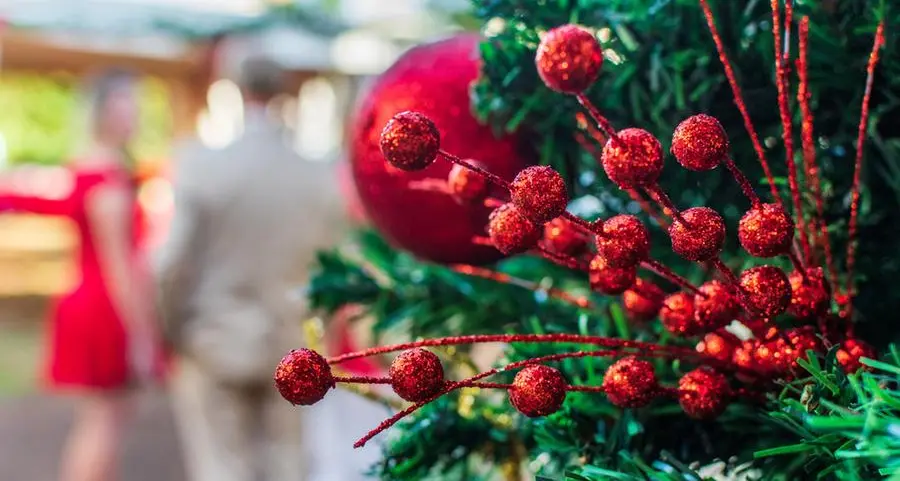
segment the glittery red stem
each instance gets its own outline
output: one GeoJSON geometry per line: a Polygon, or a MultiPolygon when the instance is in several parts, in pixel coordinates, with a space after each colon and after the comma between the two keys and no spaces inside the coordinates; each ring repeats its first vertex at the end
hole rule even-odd
{"type": "Polygon", "coordinates": [[[581,344],[598,346],[603,348],[632,349],[640,351],[641,356],[656,352],[666,352],[676,356],[691,358],[707,358],[701,354],[691,349],[672,346],[664,346],[646,342],[634,341],[608,337],[558,333],[559,334],[491,334],[456,336],[428,339],[393,345],[375,347],[352,353],[345,354],[330,358],[328,362],[332,364],[338,364],[354,359],[362,358],[421,347],[479,344],[484,343],[518,343],[581,344]]]}
{"type": "MultiPolygon", "coordinates": [[[[810,103],[808,68],[808,37],[809,21],[808,17],[802,17],[799,29],[799,56],[797,60],[797,67],[799,82],[797,97],[802,117],[802,137],[804,169],[815,204],[816,214],[811,216],[810,225],[810,230],[813,235],[813,244],[824,248],[826,268],[829,276],[829,281],[832,286],[837,286],[837,273],[833,257],[824,211],[824,201],[821,189],[821,183],[816,158],[816,151],[814,137],[814,118],[810,103]]],[[[807,259],[808,263],[814,262],[816,252],[813,252],[813,259],[807,259]]]]}
{"type": "Polygon", "coordinates": [[[533,250],[542,256],[555,263],[574,270],[579,270],[587,272],[589,267],[587,263],[579,259],[553,252],[542,247],[538,246],[533,250]]]}
{"type": "Polygon", "coordinates": [[[484,206],[491,209],[495,209],[505,204],[506,202],[500,199],[498,199],[493,197],[489,197],[484,200],[484,206]]]}
{"type": "Polygon", "coordinates": [[[686,222],[675,205],[664,191],[657,185],[649,185],[644,188],[648,195],[658,203],[663,208],[664,212],[670,213],[671,217],[686,226],[690,227],[690,224],[686,222]]]}
{"type": "Polygon", "coordinates": [[[708,296],[687,280],[674,272],[666,266],[658,261],[651,259],[649,259],[642,262],[641,266],[666,279],[685,290],[704,297],[708,296]]]}
{"type": "Polygon", "coordinates": [[[638,203],[642,210],[650,215],[653,219],[662,229],[667,229],[671,223],[653,206],[654,205],[646,200],[637,189],[626,189],[629,195],[634,201],[638,203]]]}
{"type": "Polygon", "coordinates": [[[747,178],[731,158],[728,157],[723,160],[723,162],[732,175],[744,194],[750,201],[753,207],[759,206],[761,202],[759,197],[755,192],[751,184],[747,178]]]}
{"type": "Polygon", "coordinates": [[[365,384],[390,384],[392,380],[388,377],[357,376],[334,376],[334,381],[340,383],[365,384]]]}
{"type": "MultiPolygon", "coordinates": [[[[782,138],[785,151],[785,160],[788,170],[788,183],[794,210],[795,224],[799,232],[799,241],[804,253],[804,258],[809,259],[810,255],[810,250],[799,187],[793,144],[792,121],[789,99],[789,80],[785,60],[789,53],[789,40],[782,40],[781,19],[779,5],[779,0],[771,0],[775,57],[775,72],[780,118],[782,126],[782,138]]],[[[792,0],[785,0],[785,32],[789,32],[789,26],[792,20],[792,0]]]]}
{"type": "Polygon", "coordinates": [[[864,97],[862,103],[860,120],[859,120],[853,181],[851,191],[851,210],[849,226],[847,253],[847,274],[845,294],[847,295],[847,312],[852,314],[852,305],[854,293],[858,221],[861,175],[865,142],[869,113],[869,107],[874,77],[874,71],[878,61],[880,49],[884,43],[884,20],[878,24],[872,50],[869,57],[864,97]]]}
{"type": "Polygon", "coordinates": [[[774,203],[781,204],[781,199],[778,193],[772,172],[767,160],[762,146],[745,104],[741,90],[717,28],[715,24],[715,20],[707,0],[699,0],[709,29],[714,42],[727,79],[731,88],[735,103],[742,117],[746,129],[751,140],[759,161],[764,171],[774,203]]]}
{"type": "Polygon", "coordinates": [[[746,313],[752,316],[756,314],[747,298],[746,294],[741,287],[738,279],[735,275],[720,258],[716,257],[710,261],[718,272],[725,278],[727,282],[733,286],[737,295],[739,303],[746,313]]]}
{"type": "Polygon", "coordinates": [[[504,179],[490,172],[460,158],[442,149],[439,150],[439,154],[449,161],[475,172],[483,176],[493,183],[508,190],[510,187],[510,183],[504,179]]]}
{"type": "Polygon", "coordinates": [[[589,308],[594,306],[586,297],[574,296],[565,291],[554,288],[545,288],[534,282],[514,277],[507,274],[480,267],[462,264],[449,266],[453,270],[463,274],[490,279],[497,282],[516,286],[536,292],[545,292],[548,296],[581,308],[589,308]]]}
{"type": "Polygon", "coordinates": [[[607,138],[614,140],[615,142],[619,142],[619,139],[614,128],[611,124],[590,101],[583,93],[578,93],[576,97],[581,105],[586,109],[597,125],[607,138]]]}
{"type": "Polygon", "coordinates": [[[603,235],[602,230],[597,227],[603,224],[599,224],[595,225],[588,221],[567,211],[565,211],[559,216],[571,222],[583,230],[584,230],[593,235],[603,235]]]}
{"type": "Polygon", "coordinates": [[[489,237],[481,236],[474,236],[471,241],[473,244],[478,245],[490,247],[495,247],[493,243],[489,237]]]}
{"type": "Polygon", "coordinates": [[[795,270],[801,273],[805,284],[808,280],[807,273],[801,261],[794,251],[792,249],[786,253],[793,265],[795,270]]]}

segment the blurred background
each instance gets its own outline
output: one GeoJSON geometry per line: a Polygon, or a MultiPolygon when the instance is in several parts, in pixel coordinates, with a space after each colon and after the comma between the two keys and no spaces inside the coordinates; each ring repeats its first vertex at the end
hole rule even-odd
{"type": "MultiPolygon", "coordinates": [[[[264,53],[289,69],[290,89],[270,103],[268,111],[287,127],[284,140],[310,161],[334,162],[341,157],[347,117],[367,80],[384,69],[409,46],[460,29],[465,23],[466,0],[0,0],[0,173],[16,168],[29,188],[48,196],[61,195],[69,187],[57,170],[73,152],[79,136],[80,88],[86,75],[106,67],[124,67],[140,72],[140,128],[133,149],[140,184],[139,203],[152,222],[151,244],[163,240],[173,205],[169,175],[173,168],[170,154],[182,139],[195,136],[212,149],[226,146],[242,132],[242,98],[234,80],[238,64],[250,53],[264,53]]],[[[41,393],[39,383],[42,332],[48,298],[67,289],[73,280],[74,234],[65,220],[20,214],[0,216],[0,480],[52,480],[57,470],[55,464],[70,418],[69,400],[41,393]]],[[[162,393],[145,402],[126,450],[124,480],[183,480],[174,428],[162,393]]]]}

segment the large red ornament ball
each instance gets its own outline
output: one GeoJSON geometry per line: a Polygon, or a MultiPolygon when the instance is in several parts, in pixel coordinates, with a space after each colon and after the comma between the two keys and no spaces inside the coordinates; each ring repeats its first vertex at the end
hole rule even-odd
{"type": "Polygon", "coordinates": [[[697,334],[697,327],[694,315],[694,295],[684,292],[678,292],[668,296],[664,301],[659,316],[664,327],[670,332],[678,336],[685,336],[697,334]]]}
{"type": "MultiPolygon", "coordinates": [[[[456,201],[463,205],[482,202],[488,195],[490,188],[488,180],[482,175],[459,164],[454,164],[448,175],[447,182],[448,188],[451,195],[456,201]]],[[[470,163],[481,168],[487,168],[482,163],[474,160],[466,160],[470,163]]]]}
{"type": "Polygon", "coordinates": [[[380,147],[385,159],[396,168],[407,171],[416,171],[424,169],[433,163],[440,147],[440,132],[430,119],[418,112],[405,111],[397,114],[386,124],[381,134],[380,147]]]}
{"type": "Polygon", "coordinates": [[[738,235],[741,246],[753,256],[766,258],[780,255],[789,252],[794,234],[794,223],[790,216],[784,208],[777,204],[769,203],[755,206],[746,212],[739,222],[738,235]]]}
{"type": "Polygon", "coordinates": [[[646,406],[655,398],[659,390],[659,385],[652,364],[633,356],[629,356],[616,361],[606,372],[603,379],[602,387],[612,405],[624,408],[636,408],[646,406]]]}
{"type": "MultiPolygon", "coordinates": [[[[472,238],[483,234],[490,210],[476,203],[459,204],[452,196],[409,187],[409,183],[429,179],[446,180],[453,164],[440,159],[423,170],[412,172],[399,170],[386,162],[380,147],[382,129],[395,114],[405,111],[415,111],[427,116],[439,129],[441,147],[454,155],[479,160],[490,172],[510,181],[521,169],[533,163],[533,157],[520,138],[509,136],[497,138],[490,127],[480,124],[470,113],[469,85],[478,75],[480,62],[478,56],[479,35],[465,34],[410,49],[391,67],[377,79],[358,107],[350,127],[349,140],[349,157],[358,194],[370,220],[393,244],[427,260],[446,263],[484,264],[501,258],[502,254],[495,249],[473,243],[472,238]]],[[[492,187],[491,193],[500,196],[502,189],[492,187]]]]}
{"type": "Polygon", "coordinates": [[[571,94],[578,94],[589,88],[596,80],[599,75],[603,61],[602,49],[594,34],[583,28],[572,24],[560,26],[549,31],[543,36],[538,47],[535,62],[539,76],[549,88],[559,92],[571,94]]]}
{"type": "Polygon", "coordinates": [[[634,284],[636,280],[636,269],[634,266],[628,267],[615,267],[609,266],[605,259],[601,255],[596,255],[589,264],[589,280],[591,289],[602,294],[613,295],[621,294],[634,284]]]}
{"type": "Polygon", "coordinates": [[[627,316],[631,320],[638,323],[648,321],[658,316],[663,305],[665,294],[663,290],[653,283],[644,279],[637,278],[630,288],[623,293],[623,306],[627,316]]]}
{"type": "Polygon", "coordinates": [[[723,374],[708,367],[701,367],[683,375],[678,384],[678,397],[681,407],[688,416],[696,419],[707,420],[716,418],[726,409],[731,397],[731,388],[727,378],[723,374]]]}
{"type": "Polygon", "coordinates": [[[696,351],[705,355],[723,362],[731,360],[736,349],[741,345],[741,341],[735,335],[723,330],[718,331],[706,334],[696,347],[696,351]]]}
{"type": "Polygon", "coordinates": [[[716,280],[712,280],[701,285],[699,289],[705,296],[698,294],[694,296],[694,310],[697,329],[701,332],[709,332],[728,325],[734,319],[740,308],[734,290],[728,285],[716,280]]]}
{"type": "Polygon", "coordinates": [[[728,156],[729,141],[724,129],[717,119],[705,114],[698,114],[684,120],[675,129],[672,140],[671,151],[681,165],[689,170],[702,171],[714,169],[728,156]]]}
{"type": "Polygon", "coordinates": [[[673,251],[688,260],[699,262],[707,261],[720,253],[724,244],[726,231],[724,220],[715,210],[707,207],[696,207],[685,210],[680,214],[683,221],[676,219],[670,226],[668,230],[671,239],[673,251]]]}
{"type": "Polygon", "coordinates": [[[791,287],[787,277],[781,269],[773,266],[758,266],[743,271],[739,278],[739,283],[749,307],[754,310],[756,314],[768,318],[774,317],[786,311],[791,301],[791,287]]]}
{"type": "Polygon", "coordinates": [[[560,215],[565,211],[568,200],[568,195],[565,182],[560,174],[549,166],[531,166],[524,169],[518,174],[510,185],[510,193],[512,202],[516,205],[523,214],[534,222],[542,224],[560,215]]]}
{"type": "Polygon", "coordinates": [[[274,381],[277,389],[284,399],[295,405],[311,405],[319,401],[326,395],[327,391],[335,386],[335,381],[328,363],[321,355],[310,349],[302,348],[291,351],[282,358],[275,370],[274,381]]]}
{"type": "Polygon", "coordinates": [[[841,343],[840,347],[836,353],[836,359],[843,368],[846,373],[854,373],[866,366],[861,363],[860,359],[864,357],[872,359],[876,359],[877,353],[875,349],[867,343],[858,339],[848,338],[841,343]]]}
{"type": "Polygon", "coordinates": [[[788,277],[792,292],[790,304],[788,309],[791,314],[799,318],[807,318],[825,315],[829,310],[831,303],[831,294],[830,287],[821,268],[807,268],[806,273],[806,280],[799,271],[792,271],[788,277]]]}
{"type": "Polygon", "coordinates": [[[610,138],[605,145],[601,154],[601,162],[608,177],[622,189],[638,188],[655,184],[663,169],[663,161],[662,148],[659,142],[652,134],[645,130],[637,128],[629,128],[617,132],[617,138],[610,138]]]}
{"type": "Polygon", "coordinates": [[[523,253],[535,247],[540,239],[542,232],[541,228],[528,219],[511,203],[507,203],[494,210],[490,215],[488,227],[489,236],[494,246],[501,252],[508,255],[523,253]]]}
{"type": "Polygon", "coordinates": [[[509,390],[510,401],[517,410],[528,417],[538,417],[550,415],[559,410],[565,401],[568,384],[560,371],[552,367],[541,365],[532,365],[524,368],[517,373],[509,390]]]}
{"type": "Polygon", "coordinates": [[[604,257],[608,265],[615,267],[629,267],[637,265],[649,257],[650,241],[649,231],[643,223],[635,216],[622,214],[614,216],[602,222],[602,234],[596,236],[596,245],[598,254],[604,257]]]}
{"type": "Polygon", "coordinates": [[[391,385],[396,394],[405,400],[412,402],[419,402],[426,401],[441,390],[445,383],[443,367],[439,358],[433,353],[424,349],[416,348],[404,352],[395,358],[390,367],[389,374],[391,381],[391,385]]]}
{"type": "Polygon", "coordinates": [[[588,245],[588,238],[584,232],[570,221],[561,217],[559,217],[545,224],[543,239],[546,247],[554,252],[574,257],[579,257],[586,252],[588,245]]]}

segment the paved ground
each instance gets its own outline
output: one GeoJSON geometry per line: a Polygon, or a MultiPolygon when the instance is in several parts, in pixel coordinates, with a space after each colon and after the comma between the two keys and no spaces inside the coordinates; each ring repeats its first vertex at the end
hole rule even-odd
{"type": "MultiPolygon", "coordinates": [[[[54,481],[56,477],[59,456],[72,416],[72,399],[33,394],[0,399],[0,481],[54,481]]],[[[122,479],[130,481],[184,481],[184,475],[172,418],[165,400],[160,394],[148,394],[140,402],[137,418],[124,446],[124,454],[122,479]]]]}

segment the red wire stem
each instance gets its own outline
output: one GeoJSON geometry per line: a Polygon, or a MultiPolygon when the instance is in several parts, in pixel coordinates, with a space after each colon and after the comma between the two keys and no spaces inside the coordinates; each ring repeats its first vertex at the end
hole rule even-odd
{"type": "Polygon", "coordinates": [[[869,112],[869,107],[874,77],[875,68],[879,59],[879,53],[885,39],[884,34],[884,20],[878,24],[867,67],[867,74],[858,129],[853,179],[851,191],[851,211],[849,225],[847,252],[847,276],[845,293],[847,297],[847,312],[852,314],[852,305],[854,293],[858,226],[858,214],[859,210],[861,174],[869,112]]]}
{"type": "Polygon", "coordinates": [[[753,207],[759,206],[761,202],[759,197],[754,190],[750,182],[744,174],[730,157],[724,159],[723,162],[732,175],[744,194],[750,201],[753,207]]]}
{"type": "Polygon", "coordinates": [[[509,191],[510,186],[509,182],[494,174],[454,155],[442,149],[439,150],[439,154],[449,161],[475,172],[483,176],[491,182],[509,191]]]}
{"type": "Polygon", "coordinates": [[[514,277],[507,274],[476,266],[460,264],[450,266],[451,269],[457,272],[468,275],[489,279],[497,282],[516,286],[533,291],[539,291],[546,292],[548,296],[573,305],[580,308],[589,308],[594,306],[587,298],[573,295],[560,289],[552,288],[545,288],[534,282],[514,277]]]}
{"type": "Polygon", "coordinates": [[[590,101],[583,93],[578,93],[576,97],[580,104],[587,110],[589,114],[606,137],[618,143],[619,141],[616,131],[611,124],[590,101]]]}
{"type": "Polygon", "coordinates": [[[651,185],[644,188],[648,195],[658,203],[662,207],[664,212],[671,213],[670,215],[678,222],[690,227],[690,224],[685,221],[677,208],[665,192],[657,185],[651,185]]]}
{"type": "Polygon", "coordinates": [[[758,159],[764,171],[774,203],[781,204],[781,199],[778,193],[772,172],[765,155],[763,148],[749,114],[739,85],[715,22],[708,0],[698,0],[703,10],[707,25],[714,42],[727,79],[731,88],[735,103],[743,119],[744,125],[751,140],[758,159]]]}
{"type": "Polygon", "coordinates": [[[641,266],[650,271],[666,279],[685,290],[703,297],[707,297],[707,295],[700,290],[686,279],[674,272],[666,266],[658,261],[651,259],[649,259],[642,262],[641,266]]]}

